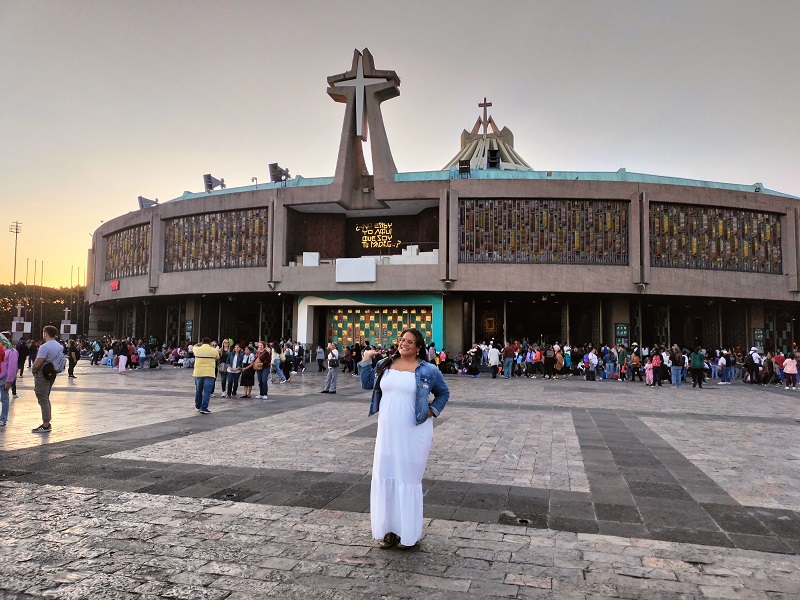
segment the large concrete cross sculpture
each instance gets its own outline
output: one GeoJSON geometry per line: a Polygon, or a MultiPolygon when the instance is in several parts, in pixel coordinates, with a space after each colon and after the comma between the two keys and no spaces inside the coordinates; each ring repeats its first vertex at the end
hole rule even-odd
{"type": "Polygon", "coordinates": [[[331,82],[331,86],[336,88],[347,87],[354,87],[355,105],[356,135],[364,141],[367,140],[367,118],[365,107],[365,100],[366,88],[371,85],[381,84],[392,80],[387,77],[375,77],[365,76],[363,66],[363,56],[359,53],[356,58],[357,64],[354,76],[350,76],[352,70],[345,74],[348,78],[337,81],[331,82]]]}
{"type": "Polygon", "coordinates": [[[370,207],[375,200],[368,197],[374,187],[379,187],[382,181],[392,182],[397,171],[391,153],[381,111],[381,102],[399,96],[400,79],[393,70],[375,70],[373,58],[368,49],[355,50],[350,71],[327,77],[328,88],[327,92],[335,101],[346,104],[336,174],[333,182],[341,188],[342,201],[353,207],[370,207]],[[370,147],[375,183],[362,178],[369,176],[364,156],[363,142],[367,142],[368,132],[371,139],[370,147]]]}

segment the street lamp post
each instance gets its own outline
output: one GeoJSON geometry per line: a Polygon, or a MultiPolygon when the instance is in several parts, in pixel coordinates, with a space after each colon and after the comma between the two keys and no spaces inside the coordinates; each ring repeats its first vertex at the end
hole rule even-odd
{"type": "Polygon", "coordinates": [[[16,276],[17,254],[17,244],[18,236],[21,231],[21,222],[15,221],[9,227],[9,232],[14,233],[15,235],[14,263],[13,276],[12,285],[16,285],[16,276]]]}

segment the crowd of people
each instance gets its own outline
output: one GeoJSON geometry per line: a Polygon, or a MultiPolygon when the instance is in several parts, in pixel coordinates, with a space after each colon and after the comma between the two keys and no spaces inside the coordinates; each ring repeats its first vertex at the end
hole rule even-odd
{"type": "MultiPolygon", "coordinates": [[[[459,374],[476,378],[487,372],[491,377],[559,380],[574,377],[596,380],[643,383],[647,386],[661,387],[666,383],[678,387],[689,381],[698,389],[708,384],[729,385],[736,382],[798,390],[798,354],[796,344],[786,352],[780,350],[761,352],[754,346],[747,351],[737,346],[710,350],[657,344],[640,348],[638,344],[586,344],[582,346],[554,343],[530,343],[526,340],[501,343],[490,340],[474,344],[466,351],[451,355],[443,348],[440,352],[433,343],[427,343],[420,352],[427,362],[435,365],[442,374],[459,374]]],[[[133,369],[191,368],[197,371],[198,348],[213,358],[212,381],[205,373],[202,386],[209,386],[209,397],[214,397],[219,382],[223,397],[267,399],[269,382],[284,384],[303,371],[311,360],[316,360],[319,372],[327,372],[322,394],[336,394],[339,373],[359,374],[359,364],[365,355],[386,357],[398,353],[397,345],[382,346],[356,342],[342,347],[335,341],[314,348],[289,339],[252,342],[234,340],[164,343],[153,337],[143,339],[106,337],[90,341],[71,339],[63,343],[55,333],[50,340],[23,339],[0,350],[4,353],[0,397],[17,398],[17,379],[25,376],[25,365],[33,372],[43,344],[52,341],[47,353],[63,353],[68,378],[77,378],[73,370],[81,358],[89,359],[91,365],[106,365],[122,375],[133,369]]],[[[6,400],[0,413],[0,427],[5,425],[8,413],[6,400]]],[[[49,422],[44,419],[38,431],[48,431],[49,422]]],[[[208,413],[208,402],[200,400],[198,406],[208,413]]],[[[196,392],[202,397],[204,388],[196,392]]]]}
{"type": "Polygon", "coordinates": [[[436,355],[436,361],[444,372],[481,377],[481,367],[488,367],[492,378],[503,377],[507,378],[518,377],[556,379],[578,376],[591,380],[643,382],[647,386],[662,386],[664,380],[677,387],[690,380],[694,387],[701,387],[713,379],[717,385],[729,385],[735,381],[797,390],[797,349],[795,344],[786,354],[782,350],[759,352],[755,346],[744,352],[740,347],[720,348],[709,351],[699,346],[691,348],[661,345],[639,347],[638,343],[609,345],[608,344],[572,346],[568,343],[537,344],[517,341],[501,344],[491,341],[476,343],[467,351],[451,357],[444,350],[436,355]]]}
{"type": "Polygon", "coordinates": [[[241,398],[250,398],[257,381],[259,399],[267,399],[271,376],[283,384],[306,369],[305,365],[314,356],[320,372],[327,371],[323,393],[335,394],[339,372],[349,372],[360,377],[361,388],[372,391],[369,415],[378,414],[378,428],[373,463],[370,502],[372,534],[381,548],[415,548],[422,534],[423,497],[422,482],[432,441],[434,423],[451,395],[443,374],[459,374],[477,377],[488,370],[492,377],[559,380],[569,377],[615,382],[638,381],[648,386],[663,386],[664,380],[679,388],[686,381],[699,388],[717,378],[717,385],[730,385],[733,381],[797,390],[797,349],[760,353],[755,346],[745,353],[739,347],[712,349],[659,345],[639,347],[638,343],[606,345],[535,344],[525,341],[474,343],[470,349],[451,358],[445,349],[438,351],[433,343],[426,343],[420,330],[405,328],[396,344],[386,347],[355,343],[340,349],[336,341],[311,349],[291,340],[249,342],[224,339],[219,343],[206,337],[195,344],[161,344],[154,338],[144,340],[105,338],[90,342],[70,340],[65,344],[59,342],[56,327],[48,326],[43,329],[43,342],[21,341],[15,345],[9,342],[10,334],[0,335],[0,426],[5,426],[8,415],[8,391],[16,397],[15,378],[24,376],[26,360],[31,367],[35,392],[42,411],[42,424],[32,430],[34,434],[52,431],[49,395],[57,374],[68,366],[69,377],[74,377],[74,367],[83,354],[90,358],[92,365],[107,365],[124,375],[129,369],[161,368],[165,365],[192,368],[195,384],[195,410],[202,415],[212,414],[209,405],[219,381],[223,397],[234,399],[242,388],[241,398]]]}

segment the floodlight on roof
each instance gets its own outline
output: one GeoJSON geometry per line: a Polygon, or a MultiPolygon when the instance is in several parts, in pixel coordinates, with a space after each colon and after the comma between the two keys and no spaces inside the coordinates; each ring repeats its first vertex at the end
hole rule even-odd
{"type": "Polygon", "coordinates": [[[214,188],[219,187],[222,189],[226,188],[225,184],[224,179],[217,179],[208,173],[203,176],[204,181],[204,185],[205,191],[210,193],[214,188]]]}
{"type": "Polygon", "coordinates": [[[289,170],[280,167],[278,163],[270,163],[269,166],[270,180],[274,183],[278,183],[283,182],[290,178],[289,170]]]}
{"type": "Polygon", "coordinates": [[[158,204],[158,199],[152,200],[139,196],[138,201],[139,209],[147,208],[158,204]]]}

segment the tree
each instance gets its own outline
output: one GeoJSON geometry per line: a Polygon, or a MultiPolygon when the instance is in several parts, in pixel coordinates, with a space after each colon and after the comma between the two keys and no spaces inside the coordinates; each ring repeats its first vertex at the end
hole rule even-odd
{"type": "Polygon", "coordinates": [[[33,337],[39,338],[42,327],[46,325],[53,325],[59,328],[64,316],[64,308],[71,308],[70,320],[74,323],[78,323],[78,334],[85,334],[86,325],[88,321],[88,305],[85,301],[85,290],[83,286],[71,288],[53,288],[37,286],[27,286],[27,295],[25,284],[19,283],[15,285],[0,285],[0,329],[10,329],[13,317],[17,317],[17,305],[22,304],[22,314],[26,321],[32,321],[34,329],[32,333],[33,337]]]}

